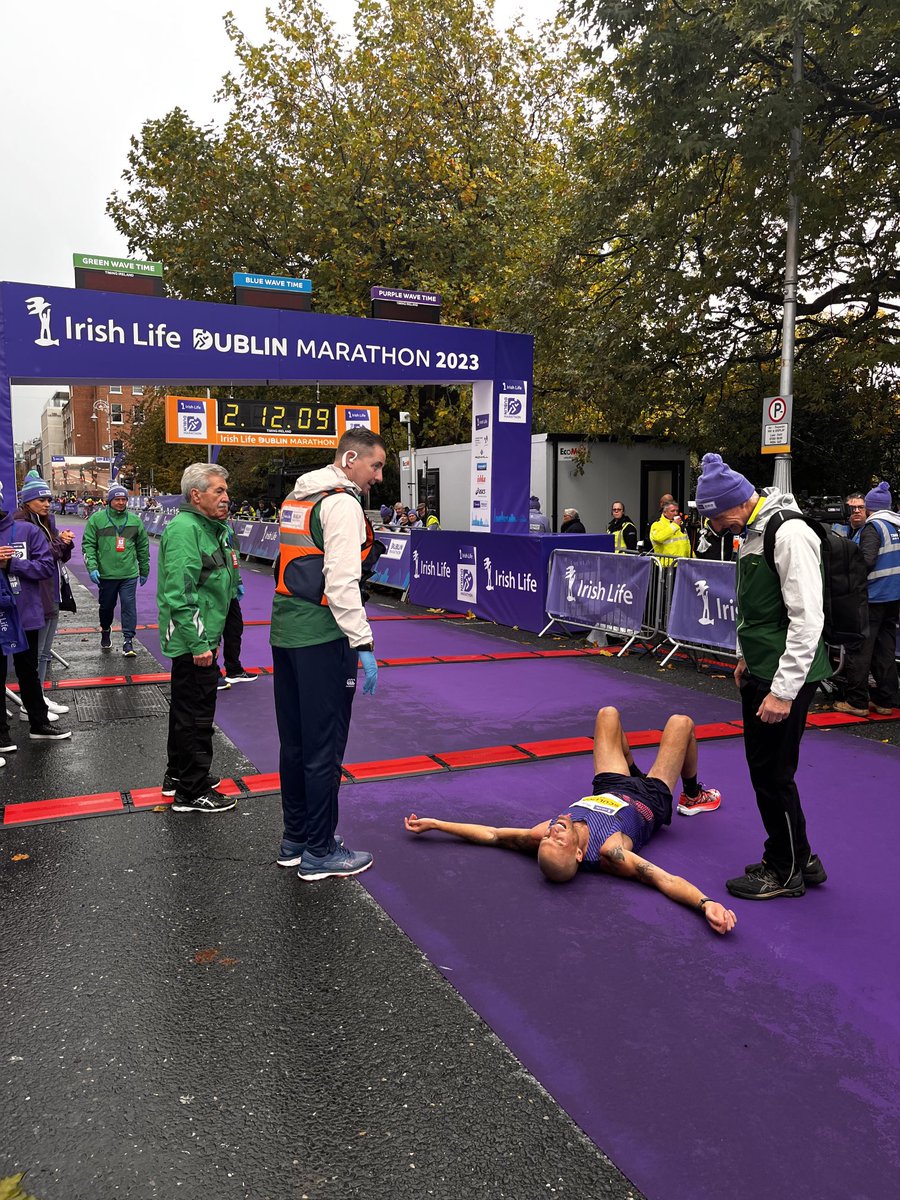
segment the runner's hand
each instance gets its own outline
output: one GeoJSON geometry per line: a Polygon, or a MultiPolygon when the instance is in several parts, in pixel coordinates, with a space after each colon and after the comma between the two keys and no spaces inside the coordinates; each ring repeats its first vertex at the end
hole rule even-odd
{"type": "Polygon", "coordinates": [[[731,931],[735,927],[737,920],[735,913],[717,902],[710,901],[703,905],[703,913],[711,929],[718,934],[723,935],[731,931]]]}

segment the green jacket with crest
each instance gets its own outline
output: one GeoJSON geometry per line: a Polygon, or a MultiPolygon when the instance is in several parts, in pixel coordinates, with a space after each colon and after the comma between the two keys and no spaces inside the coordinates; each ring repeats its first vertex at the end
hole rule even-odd
{"type": "Polygon", "coordinates": [[[233,552],[229,543],[230,530],[224,522],[207,517],[192,505],[185,504],[165,528],[161,539],[158,566],[157,600],[161,649],[170,659],[184,654],[201,655],[210,650],[215,651],[222,636],[230,602],[237,592],[239,573],[234,567],[233,552]]]}

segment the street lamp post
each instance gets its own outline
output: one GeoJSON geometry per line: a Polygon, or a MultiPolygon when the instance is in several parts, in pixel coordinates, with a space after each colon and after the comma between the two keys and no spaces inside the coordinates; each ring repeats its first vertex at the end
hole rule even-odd
{"type": "Polygon", "coordinates": [[[107,465],[107,491],[112,482],[111,473],[113,457],[112,450],[113,446],[111,432],[111,407],[108,401],[103,399],[98,399],[93,402],[93,409],[91,420],[96,422],[98,420],[97,413],[99,411],[106,413],[107,439],[107,444],[105,448],[108,456],[107,465]]]}

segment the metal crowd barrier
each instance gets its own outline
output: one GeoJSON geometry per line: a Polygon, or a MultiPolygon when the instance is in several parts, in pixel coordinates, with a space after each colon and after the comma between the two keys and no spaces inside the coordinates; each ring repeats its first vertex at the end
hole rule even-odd
{"type": "Polygon", "coordinates": [[[668,587],[665,570],[654,556],[637,555],[632,553],[617,554],[608,552],[557,549],[552,552],[548,565],[548,592],[546,612],[550,620],[538,636],[542,636],[557,624],[625,638],[625,642],[617,653],[620,657],[638,641],[653,647],[662,635],[661,617],[666,610],[668,587]],[[624,560],[636,560],[649,565],[650,577],[639,624],[635,613],[630,620],[622,620],[626,613],[621,603],[606,606],[592,605],[590,599],[582,604],[555,605],[550,598],[550,581],[565,562],[570,564],[569,570],[576,571],[575,564],[587,567],[598,581],[604,567],[612,568],[613,575],[621,574],[619,568],[624,566],[624,560]]]}

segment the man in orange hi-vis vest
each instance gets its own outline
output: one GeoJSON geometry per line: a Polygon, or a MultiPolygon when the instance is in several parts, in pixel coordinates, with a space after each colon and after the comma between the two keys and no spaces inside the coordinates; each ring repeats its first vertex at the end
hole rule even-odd
{"type": "Polygon", "coordinates": [[[351,429],[340,438],[333,464],[301,476],[281,508],[279,550],[271,627],[275,704],[280,743],[280,771],[284,829],[277,865],[297,868],[301,881],[359,874],[373,864],[370,852],[350,850],[335,833],[338,821],[338,792],[356,685],[358,660],[364,669],[363,693],[374,694],[378,675],[372,632],[365,613],[362,587],[381,550],[362,507],[362,493],[381,480],[385,459],[385,442],[369,429],[351,429]]]}

